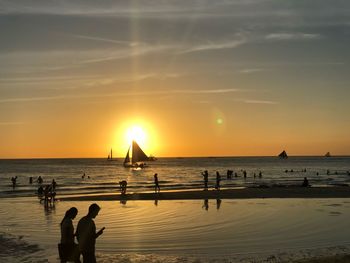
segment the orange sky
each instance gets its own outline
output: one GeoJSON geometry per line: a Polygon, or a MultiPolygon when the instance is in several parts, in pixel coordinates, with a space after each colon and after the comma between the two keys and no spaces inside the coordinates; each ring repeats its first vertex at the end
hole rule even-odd
{"type": "Polygon", "coordinates": [[[0,11],[0,32],[3,37],[0,43],[0,158],[87,157],[106,157],[112,146],[115,156],[124,157],[129,145],[124,135],[128,128],[138,124],[145,132],[145,138],[141,145],[147,154],[158,156],[237,156],[276,155],[284,149],[291,155],[323,155],[329,151],[334,155],[349,155],[350,143],[349,64],[350,53],[349,49],[350,39],[342,28],[348,25],[348,3],[331,6],[321,3],[314,5],[298,1],[285,5],[278,1],[236,1],[210,1],[200,4],[195,1],[153,1],[147,4],[136,0],[132,5],[116,2],[112,7],[103,2],[98,5],[83,1],[61,5],[30,2],[24,8],[20,1],[13,0],[9,6],[5,2],[0,11]]]}

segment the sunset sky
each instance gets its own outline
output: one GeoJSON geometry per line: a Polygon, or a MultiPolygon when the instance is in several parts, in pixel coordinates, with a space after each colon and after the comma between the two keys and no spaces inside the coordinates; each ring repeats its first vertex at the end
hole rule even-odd
{"type": "Polygon", "coordinates": [[[126,131],[135,125],[143,129],[145,137],[141,145],[147,154],[158,156],[215,156],[276,155],[284,149],[291,155],[323,155],[328,151],[335,155],[350,155],[350,1],[342,0],[195,0],[166,1],[162,0],[137,1],[85,0],[0,0],[0,158],[73,157],[106,157],[111,146],[116,156],[124,157],[128,146],[126,131]]]}

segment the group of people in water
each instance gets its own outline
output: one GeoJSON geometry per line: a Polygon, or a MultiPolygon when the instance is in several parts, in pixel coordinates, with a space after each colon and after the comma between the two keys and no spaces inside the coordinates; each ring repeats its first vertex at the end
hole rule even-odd
{"type": "MultiPolygon", "coordinates": [[[[160,187],[159,182],[158,175],[156,172],[154,175],[154,189],[155,193],[160,193],[160,187]]],[[[120,191],[122,195],[126,195],[127,185],[127,181],[125,180],[121,180],[123,181],[119,181],[120,191]]]]}
{"type": "MultiPolygon", "coordinates": [[[[204,190],[208,190],[209,175],[208,170],[204,170],[206,171],[201,172],[202,177],[203,175],[204,190]]],[[[214,187],[216,190],[220,190],[221,176],[219,172],[217,170],[216,172],[215,183],[214,187]]],[[[233,170],[227,170],[227,179],[232,179],[233,173],[235,177],[239,177],[238,176],[237,172],[234,173],[233,170]]],[[[304,177],[303,183],[300,186],[307,187],[311,186],[308,181],[307,177],[304,177]]],[[[253,173],[253,177],[256,178],[257,176],[260,178],[264,177],[263,176],[262,172],[260,170],[259,173],[253,173]]],[[[241,170],[244,179],[248,178],[247,177],[247,171],[245,170],[241,170]]],[[[306,172],[306,169],[303,169],[302,172],[306,172]]],[[[288,172],[288,170],[285,171],[288,172]]],[[[290,171],[293,172],[293,170],[290,171]]]]}
{"type": "Polygon", "coordinates": [[[83,263],[96,263],[95,248],[96,240],[99,236],[103,234],[105,227],[102,228],[98,231],[96,231],[95,223],[93,219],[98,215],[100,210],[100,206],[95,203],[89,205],[88,214],[80,219],[77,225],[76,231],[74,231],[73,221],[78,213],[78,208],[73,207],[67,210],[62,220],[60,225],[61,233],[61,241],[58,245],[59,256],[61,263],[64,263],[68,261],[72,261],[76,263],[80,263],[80,256],[82,255],[83,259],[83,263]],[[74,242],[76,237],[77,242],[78,243],[74,242]]]}

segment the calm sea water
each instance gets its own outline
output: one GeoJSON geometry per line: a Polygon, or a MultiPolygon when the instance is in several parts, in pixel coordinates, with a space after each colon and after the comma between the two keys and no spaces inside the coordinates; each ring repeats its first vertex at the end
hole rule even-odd
{"type": "Polygon", "coordinates": [[[350,157],[291,157],[285,160],[274,157],[230,157],[226,158],[161,158],[157,161],[149,163],[149,167],[141,170],[135,170],[123,167],[121,158],[110,162],[104,159],[41,159],[19,160],[0,160],[0,197],[17,196],[30,196],[34,194],[38,186],[35,182],[30,186],[28,177],[33,177],[34,182],[39,175],[44,179],[44,183],[50,183],[54,178],[58,184],[58,195],[112,192],[119,191],[119,181],[128,180],[128,192],[141,192],[153,190],[153,174],[157,172],[162,190],[194,189],[203,187],[201,171],[208,170],[210,175],[209,185],[213,187],[215,183],[215,172],[219,171],[223,178],[222,187],[250,187],[260,185],[272,185],[276,184],[289,185],[300,185],[304,177],[307,177],[313,186],[329,186],[343,184],[347,186],[350,182],[350,177],[347,173],[350,169],[350,157]],[[226,180],[226,173],[229,168],[239,175],[231,180],[226,180]],[[18,185],[15,189],[11,189],[11,179],[14,175],[18,177],[17,181],[18,185]],[[254,177],[254,172],[257,176],[260,170],[263,174],[262,178],[254,177]],[[247,179],[243,178],[242,170],[247,170],[247,179]],[[81,177],[85,173],[85,180],[81,177]],[[305,168],[307,172],[302,172],[305,168]]]}
{"type": "MultiPolygon", "coordinates": [[[[137,263],[199,263],[258,262],[271,263],[284,262],[316,256],[328,256],[338,254],[350,253],[350,248],[348,220],[350,216],[350,199],[252,199],[250,200],[211,200],[207,203],[203,200],[165,201],[129,201],[125,204],[115,201],[102,201],[97,203],[103,208],[95,219],[97,228],[106,227],[103,235],[98,238],[97,243],[98,262],[137,263]]],[[[91,202],[82,201],[72,202],[56,202],[53,206],[46,207],[38,202],[36,197],[21,197],[17,198],[0,198],[0,262],[58,262],[57,244],[60,238],[59,224],[68,208],[75,206],[80,212],[74,222],[75,227],[80,218],[85,215],[91,202]]]]}

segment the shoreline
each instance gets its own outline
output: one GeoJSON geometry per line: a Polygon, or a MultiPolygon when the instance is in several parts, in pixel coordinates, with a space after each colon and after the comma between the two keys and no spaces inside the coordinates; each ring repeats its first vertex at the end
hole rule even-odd
{"type": "Polygon", "coordinates": [[[119,193],[97,194],[86,195],[66,196],[56,198],[61,201],[109,201],[132,200],[191,200],[214,199],[253,199],[276,198],[350,198],[350,187],[273,187],[271,188],[253,188],[231,189],[223,189],[219,191],[215,190],[190,190],[170,191],[166,191],[158,193],[145,192],[139,193],[131,193],[123,195],[119,193]]]}

